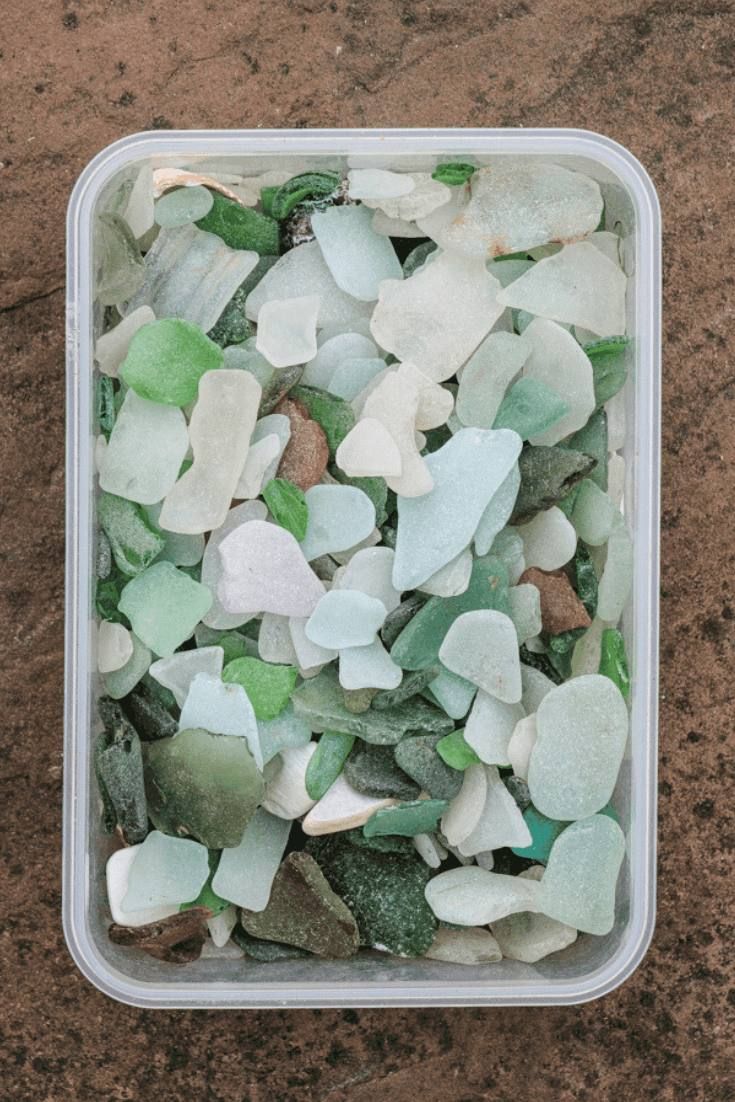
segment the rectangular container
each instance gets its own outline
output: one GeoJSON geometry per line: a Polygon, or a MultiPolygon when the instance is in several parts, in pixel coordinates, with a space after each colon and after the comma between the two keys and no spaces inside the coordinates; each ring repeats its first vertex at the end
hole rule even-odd
{"type": "Polygon", "coordinates": [[[655,874],[660,387],[660,216],[655,188],[642,166],[625,148],[598,134],[574,130],[241,131],[163,132],[136,134],[105,148],[83,171],[72,194],[68,214],[66,679],[63,919],[68,948],[82,973],[105,993],[124,1002],[145,1007],[315,1007],[574,1004],[604,995],[631,975],[647,949],[654,926],[655,874]],[[163,963],[139,952],[119,948],[108,941],[104,867],[114,843],[101,832],[91,753],[96,685],[92,591],[94,534],[92,226],[95,214],[113,190],[144,163],[256,174],[271,169],[344,168],[348,163],[421,169],[442,159],[484,158],[499,154],[534,156],[577,169],[599,180],[605,198],[607,224],[619,224],[630,259],[629,331],[634,337],[634,365],[626,386],[626,516],[635,547],[634,584],[623,624],[633,675],[631,737],[614,799],[627,840],[627,855],[618,884],[615,928],[605,937],[584,936],[566,950],[532,966],[509,961],[470,968],[427,960],[398,960],[370,952],[348,961],[300,960],[273,964],[205,959],[182,967],[163,963]]]}

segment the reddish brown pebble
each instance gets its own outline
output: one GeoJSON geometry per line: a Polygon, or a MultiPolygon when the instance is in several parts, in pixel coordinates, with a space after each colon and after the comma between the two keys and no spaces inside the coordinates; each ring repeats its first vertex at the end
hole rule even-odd
{"type": "Polygon", "coordinates": [[[590,627],[591,619],[582,602],[574,590],[566,574],[562,571],[546,572],[534,566],[524,571],[519,580],[519,584],[532,584],[538,588],[540,595],[541,614],[543,630],[552,635],[556,635],[571,629],[590,627]]]}
{"type": "Polygon", "coordinates": [[[157,959],[172,963],[188,963],[199,958],[207,933],[207,920],[212,917],[212,911],[205,907],[193,907],[161,921],[137,927],[126,927],[113,923],[108,930],[110,940],[118,945],[140,949],[157,959]]]}
{"type": "Polygon", "coordinates": [[[295,420],[309,420],[309,412],[305,405],[297,399],[290,397],[284,397],[274,408],[274,413],[287,416],[292,423],[295,420]]]}
{"type": "MultiPolygon", "coordinates": [[[[280,463],[277,474],[279,478],[287,479],[296,485],[304,492],[319,482],[325,472],[329,457],[329,450],[327,440],[323,430],[317,422],[308,418],[304,419],[298,414],[289,418],[291,423],[291,436],[280,463]]],[[[302,405],[291,400],[278,406],[281,413],[283,405],[302,405]]]]}

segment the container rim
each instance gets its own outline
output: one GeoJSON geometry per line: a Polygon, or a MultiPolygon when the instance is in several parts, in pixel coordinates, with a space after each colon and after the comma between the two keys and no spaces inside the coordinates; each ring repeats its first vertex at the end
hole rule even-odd
{"type": "Polygon", "coordinates": [[[570,128],[513,129],[509,128],[376,128],[368,129],[154,131],[134,133],[105,147],[85,166],[72,191],[67,212],[67,309],[66,568],[64,776],[62,909],[64,934],[71,956],[83,975],[104,993],[124,1003],[145,1008],[282,1008],[319,1007],[573,1005],[596,999],[623,983],[640,964],[650,943],[655,925],[656,797],[659,572],[661,213],[655,186],[641,163],[623,145],[594,131],[570,128]],[[331,154],[404,153],[508,153],[587,157],[605,166],[625,185],[635,207],[637,228],[637,308],[649,318],[643,338],[637,337],[639,360],[647,369],[636,374],[636,405],[650,410],[649,434],[635,440],[636,470],[646,472],[635,493],[636,556],[646,563],[635,576],[636,621],[644,625],[650,645],[637,658],[638,699],[633,719],[645,736],[645,747],[633,747],[633,828],[628,844],[643,883],[634,898],[627,930],[618,948],[604,966],[581,978],[513,985],[421,981],[385,984],[234,982],[211,987],[186,981],[163,985],[135,981],[110,966],[97,950],[89,928],[86,848],[89,772],[87,668],[78,656],[88,654],[91,624],[82,605],[82,563],[87,560],[91,537],[79,461],[81,437],[89,422],[89,396],[81,381],[91,359],[82,339],[91,329],[91,297],[88,277],[92,214],[100,192],[117,171],[142,158],[157,155],[331,154]]]}

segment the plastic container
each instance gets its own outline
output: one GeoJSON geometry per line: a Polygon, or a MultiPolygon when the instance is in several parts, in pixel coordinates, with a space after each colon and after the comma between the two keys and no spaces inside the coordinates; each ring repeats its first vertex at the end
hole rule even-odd
{"type": "Polygon", "coordinates": [[[68,374],[65,778],[63,916],[67,942],[78,967],[95,986],[123,1002],[148,1007],[301,1007],[574,1004],[604,995],[627,978],[643,958],[654,926],[655,875],[660,375],[660,218],[656,192],[645,170],[625,148],[594,133],[572,130],[255,131],[161,132],[133,135],[106,148],[84,169],[73,191],[68,214],[67,370],[68,374]],[[581,936],[572,947],[532,966],[510,961],[470,968],[426,960],[399,960],[368,952],[348,962],[314,959],[268,964],[245,961],[202,960],[185,966],[167,965],[139,952],[115,947],[108,939],[103,866],[115,843],[101,833],[91,754],[96,680],[91,592],[94,546],[92,393],[93,383],[92,225],[94,215],[121,181],[149,159],[155,165],[200,166],[253,174],[275,167],[293,170],[344,166],[348,162],[423,168],[437,157],[483,159],[492,153],[540,157],[581,170],[600,181],[606,201],[606,220],[619,224],[630,259],[629,312],[635,362],[626,386],[627,436],[624,450],[627,466],[625,513],[635,544],[635,578],[623,625],[633,674],[631,738],[614,800],[627,838],[627,855],[618,885],[615,929],[606,937],[581,936]]]}

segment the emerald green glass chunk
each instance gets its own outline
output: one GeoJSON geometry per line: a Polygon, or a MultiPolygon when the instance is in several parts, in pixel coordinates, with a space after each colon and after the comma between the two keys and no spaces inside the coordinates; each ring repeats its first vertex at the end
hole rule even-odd
{"type": "Polygon", "coordinates": [[[325,731],[319,740],[316,750],[308,762],[305,778],[305,787],[310,798],[317,801],[324,795],[340,774],[353,746],[355,736],[348,733],[325,731]]]}
{"type": "Polygon", "coordinates": [[[144,571],[164,548],[166,539],[149,521],[144,509],[138,504],[104,491],[99,498],[97,507],[100,526],[107,536],[116,565],[125,575],[133,577],[144,571]]]}
{"type": "Polygon", "coordinates": [[[223,671],[222,680],[226,683],[235,683],[244,688],[258,720],[271,720],[276,718],[286,706],[295,686],[299,671],[293,666],[271,664],[254,657],[242,657],[229,662],[223,671]]]}
{"type": "Polygon", "coordinates": [[[223,367],[223,350],[205,335],[198,326],[181,319],[165,318],[145,325],[134,335],[120,371],[122,380],[141,397],[151,401],[174,406],[186,406],[196,399],[200,379],[205,372],[223,367]]]}
{"type": "Polygon", "coordinates": [[[439,819],[449,805],[448,801],[433,799],[418,799],[395,807],[378,809],[363,826],[363,832],[366,837],[385,835],[415,836],[416,834],[429,833],[435,830],[439,819]]]}
{"type": "Polygon", "coordinates": [[[272,217],[280,221],[288,217],[297,205],[307,199],[323,198],[328,196],[339,186],[340,178],[336,173],[325,173],[311,172],[297,175],[276,189],[275,193],[269,198],[270,210],[272,217]]]}
{"type": "Polygon", "coordinates": [[[449,163],[441,164],[432,172],[432,178],[449,186],[459,186],[465,183],[469,180],[476,170],[476,166],[467,163],[459,162],[453,162],[449,163]]]}
{"type": "Polygon", "coordinates": [[[578,541],[576,552],[573,560],[575,576],[575,589],[587,612],[592,619],[596,615],[598,597],[598,580],[594,565],[588,550],[582,542],[578,541]]]}
{"type": "Polygon", "coordinates": [[[308,508],[304,493],[298,486],[286,479],[280,478],[275,478],[270,480],[263,489],[262,496],[270,512],[277,524],[289,531],[298,541],[302,541],[306,534],[308,519],[308,508]]]}
{"type": "Polygon", "coordinates": [[[617,393],[625,383],[627,375],[627,367],[625,361],[626,351],[630,343],[630,338],[622,336],[603,339],[583,345],[584,350],[591,362],[593,371],[595,399],[597,406],[601,406],[617,393]]]}
{"type": "Polygon", "coordinates": [[[463,771],[471,765],[479,763],[481,759],[467,743],[462,730],[457,730],[446,736],[437,743],[436,750],[439,755],[447,765],[456,770],[463,771]]]}
{"type": "Polygon", "coordinates": [[[612,680],[619,689],[625,699],[629,699],[630,691],[630,678],[625,643],[622,633],[616,629],[607,628],[602,631],[601,644],[601,658],[598,672],[612,680]]]}
{"type": "Polygon", "coordinates": [[[96,417],[99,429],[108,440],[114,426],[116,416],[116,406],[113,380],[108,375],[101,375],[97,380],[95,389],[96,417]]]}
{"type": "Polygon", "coordinates": [[[233,249],[251,250],[263,255],[273,256],[279,254],[279,229],[277,221],[218,193],[214,193],[212,208],[206,216],[195,223],[200,229],[215,234],[233,249]]]}

